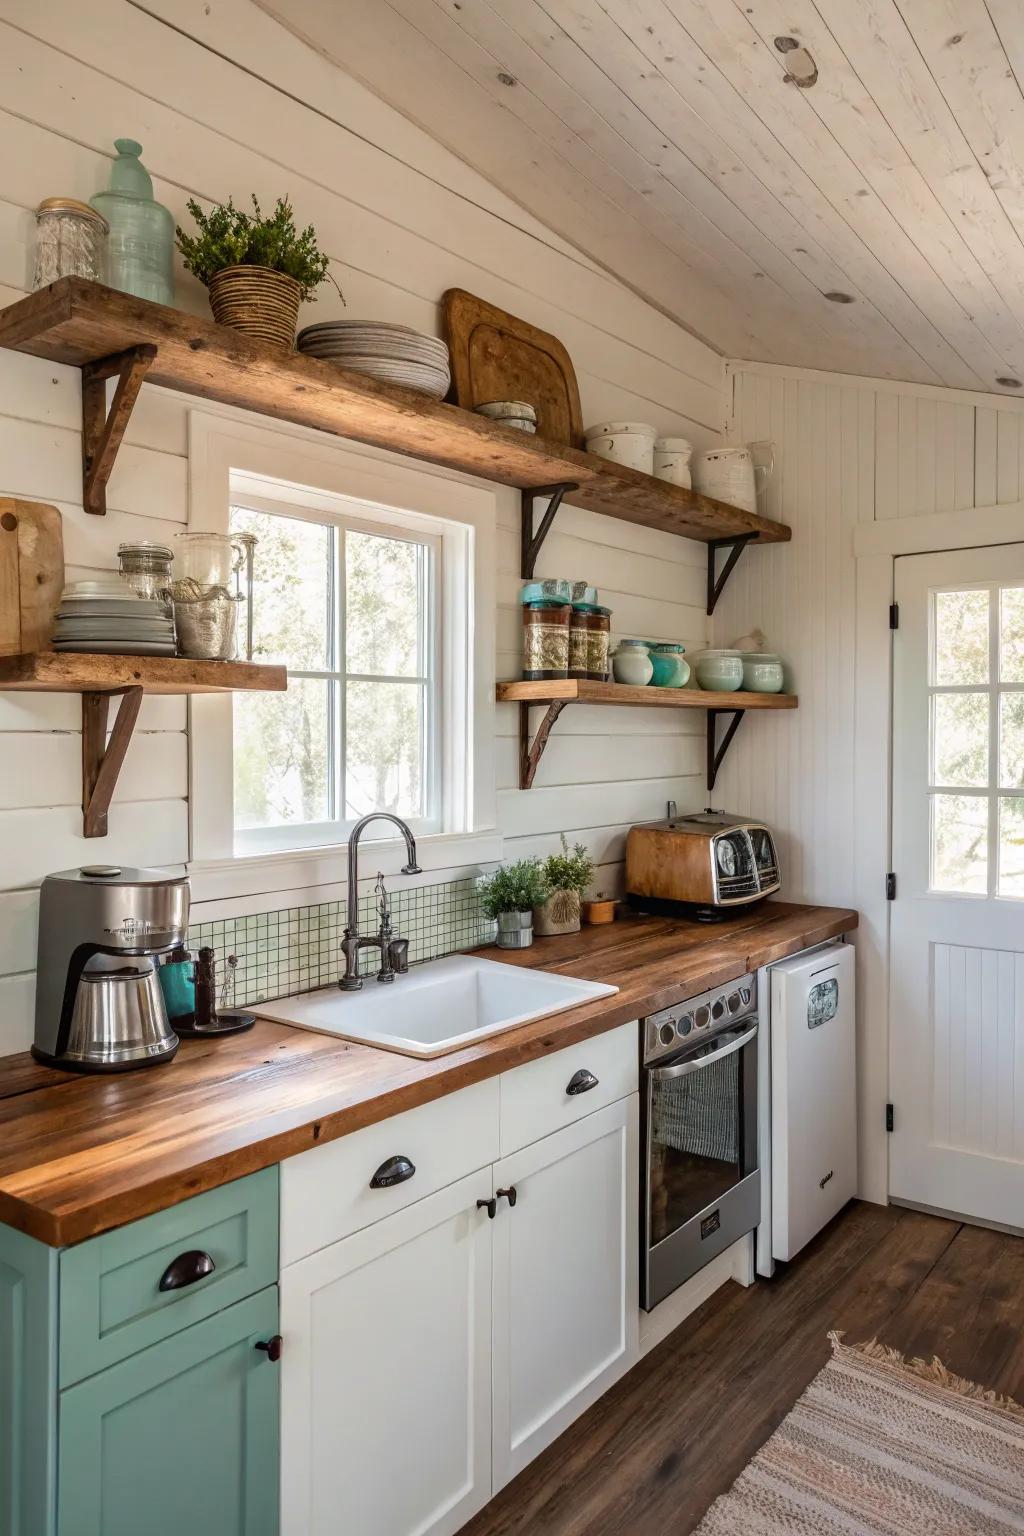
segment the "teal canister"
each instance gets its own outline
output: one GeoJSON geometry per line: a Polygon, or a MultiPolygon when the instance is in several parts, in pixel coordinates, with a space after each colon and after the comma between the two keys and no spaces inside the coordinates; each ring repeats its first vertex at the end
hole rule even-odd
{"type": "Polygon", "coordinates": [[[689,663],[684,659],[684,645],[673,643],[654,643],[650,651],[650,658],[654,669],[652,682],[655,687],[676,688],[684,687],[690,676],[689,663]]]}
{"type": "Polygon", "coordinates": [[[172,1030],[176,1023],[190,1024],[194,1021],[196,1006],[196,966],[194,958],[184,946],[179,946],[170,953],[159,967],[158,977],[172,1030]]]}
{"type": "Polygon", "coordinates": [[[154,199],[151,177],[139,159],[143,147],[132,139],[119,139],[114,142],[119,155],[112,165],[109,189],[91,198],[91,204],[107,220],[109,227],[107,268],[111,286],[144,299],[165,304],[173,304],[173,276],[174,220],[169,210],[154,199]]]}

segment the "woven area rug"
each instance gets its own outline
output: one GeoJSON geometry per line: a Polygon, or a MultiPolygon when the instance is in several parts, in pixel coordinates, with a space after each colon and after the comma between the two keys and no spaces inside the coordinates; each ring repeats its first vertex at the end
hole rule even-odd
{"type": "Polygon", "coordinates": [[[715,1502],[698,1529],[697,1536],[997,1536],[1024,1532],[1024,1407],[949,1374],[938,1360],[904,1362],[899,1355],[876,1343],[850,1347],[832,1333],[833,1356],[729,1491],[715,1502]]]}

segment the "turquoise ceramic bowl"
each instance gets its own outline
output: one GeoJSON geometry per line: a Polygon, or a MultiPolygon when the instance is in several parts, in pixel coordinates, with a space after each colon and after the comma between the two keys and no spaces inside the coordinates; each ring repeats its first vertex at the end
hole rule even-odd
{"type": "Polygon", "coordinates": [[[742,658],[738,652],[718,651],[708,651],[696,658],[695,665],[697,681],[702,689],[710,691],[738,691],[743,688],[744,666],[742,658]]]}
{"type": "Polygon", "coordinates": [[[742,653],[743,689],[753,692],[776,693],[783,691],[784,681],[784,671],[781,659],[776,655],[754,652],[742,653]]]}
{"type": "Polygon", "coordinates": [[[652,685],[657,687],[678,688],[685,686],[690,677],[690,667],[683,654],[684,646],[677,644],[657,644],[650,650],[650,658],[653,668],[652,685]]]}

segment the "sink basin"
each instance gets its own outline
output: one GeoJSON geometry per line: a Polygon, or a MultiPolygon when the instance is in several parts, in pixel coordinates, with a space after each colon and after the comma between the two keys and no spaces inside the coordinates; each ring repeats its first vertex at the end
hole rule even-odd
{"type": "Polygon", "coordinates": [[[360,992],[344,992],[334,987],[251,1006],[261,1017],[310,1031],[326,1033],[415,1057],[428,1058],[456,1051],[483,1038],[617,992],[617,987],[461,955],[418,965],[389,985],[379,985],[371,974],[360,992]]]}

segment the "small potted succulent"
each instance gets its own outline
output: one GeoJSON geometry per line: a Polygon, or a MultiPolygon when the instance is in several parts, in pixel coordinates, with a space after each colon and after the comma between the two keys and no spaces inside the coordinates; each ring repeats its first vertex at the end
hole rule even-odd
{"type": "Polygon", "coordinates": [[[540,859],[528,858],[499,868],[481,882],[480,891],[484,912],[498,923],[497,943],[499,947],[512,949],[529,947],[533,940],[533,912],[546,900],[547,892],[540,859]]]}
{"type": "Polygon", "coordinates": [[[315,291],[328,275],[328,257],[319,250],[313,226],[297,231],[289,199],[278,199],[273,213],[265,218],[254,194],[252,215],[236,208],[231,199],[207,213],[194,198],[186,203],[198,229],[194,236],[177,227],[175,239],[185,265],[208,289],[215,321],[288,351],[293,347],[300,303],[314,299],[315,291]]]}
{"type": "Polygon", "coordinates": [[[546,899],[534,909],[534,929],[539,936],[551,936],[579,931],[580,925],[582,896],[593,876],[594,862],[585,845],[579,842],[570,850],[564,832],[561,836],[562,853],[550,855],[543,865],[543,876],[547,891],[546,899]]]}

